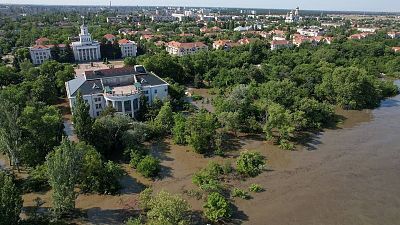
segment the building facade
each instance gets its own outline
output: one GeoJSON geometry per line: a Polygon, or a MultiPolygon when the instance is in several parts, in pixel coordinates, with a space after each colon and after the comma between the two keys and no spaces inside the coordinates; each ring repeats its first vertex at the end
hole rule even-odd
{"type": "Polygon", "coordinates": [[[135,42],[126,39],[122,39],[118,41],[121,50],[122,56],[123,58],[128,57],[135,57],[137,53],[137,46],[135,42]]]}
{"type": "Polygon", "coordinates": [[[155,99],[165,100],[168,95],[168,83],[153,73],[147,72],[142,65],[134,67],[127,67],[107,69],[92,71],[85,71],[82,75],[78,75],[75,79],[66,82],[66,87],[67,95],[72,113],[76,101],[76,97],[79,91],[90,107],[90,116],[94,118],[99,116],[106,106],[112,106],[117,112],[134,118],[140,107],[140,98],[143,94],[147,100],[148,104],[152,104],[155,99]]]}
{"type": "Polygon", "coordinates": [[[72,43],[72,47],[74,55],[75,61],[96,61],[100,59],[101,58],[100,47],[100,43],[96,41],[93,41],[89,32],[88,33],[88,28],[84,23],[81,27],[81,30],[79,36],[79,41],[75,42],[72,43]]]}
{"type": "Polygon", "coordinates": [[[208,46],[201,42],[184,43],[173,41],[170,42],[166,44],[166,50],[169,54],[177,56],[182,56],[187,55],[194,54],[200,51],[208,51],[208,46]]]}
{"type": "Polygon", "coordinates": [[[43,62],[52,58],[51,53],[51,47],[46,45],[36,45],[34,46],[29,48],[31,59],[33,64],[35,65],[39,65],[43,63],[43,62]]]}

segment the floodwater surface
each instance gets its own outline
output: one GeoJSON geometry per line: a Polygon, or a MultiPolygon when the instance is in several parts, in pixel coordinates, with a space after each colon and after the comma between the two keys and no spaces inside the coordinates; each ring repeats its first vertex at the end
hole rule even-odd
{"type": "Polygon", "coordinates": [[[344,224],[359,225],[389,225],[400,224],[400,95],[382,102],[381,107],[375,110],[358,112],[350,111],[345,112],[349,118],[339,129],[326,131],[314,137],[310,148],[306,148],[292,153],[291,162],[287,168],[265,173],[243,184],[258,183],[265,187],[266,191],[255,195],[251,201],[238,201],[237,205],[243,213],[244,224],[252,224],[287,225],[291,224],[302,225],[315,225],[319,224],[330,225],[339,225],[344,224]]]}

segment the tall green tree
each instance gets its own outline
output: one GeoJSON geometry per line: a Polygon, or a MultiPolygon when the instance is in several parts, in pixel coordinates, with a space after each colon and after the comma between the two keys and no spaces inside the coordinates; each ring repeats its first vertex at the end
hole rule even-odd
{"type": "Polygon", "coordinates": [[[20,192],[16,186],[11,176],[8,175],[4,172],[0,170],[0,216],[1,220],[0,221],[0,225],[15,225],[19,223],[23,200],[20,192]]]}
{"type": "Polygon", "coordinates": [[[174,126],[172,130],[173,139],[176,144],[182,144],[180,145],[186,144],[186,128],[185,130],[186,124],[186,118],[180,113],[176,113],[174,116],[174,126]]]}
{"type": "Polygon", "coordinates": [[[187,142],[193,147],[195,151],[202,154],[207,153],[213,150],[217,126],[216,119],[212,113],[201,111],[189,117],[187,123],[187,142]]]}
{"type": "Polygon", "coordinates": [[[165,102],[163,106],[161,108],[158,114],[155,119],[156,128],[157,127],[158,127],[162,133],[170,133],[173,126],[174,119],[173,118],[173,114],[170,102],[165,102]]]}
{"type": "Polygon", "coordinates": [[[82,156],[81,151],[77,151],[76,145],[65,138],[57,148],[47,156],[46,163],[48,176],[50,185],[53,191],[52,196],[52,210],[56,219],[66,215],[70,213],[74,210],[75,206],[75,201],[77,197],[77,194],[74,189],[78,181],[79,176],[79,172],[81,169],[82,156]]]}
{"type": "Polygon", "coordinates": [[[10,161],[10,165],[17,168],[19,172],[19,168],[21,151],[21,139],[22,135],[21,128],[18,124],[19,118],[19,107],[4,98],[0,98],[0,148],[8,157],[10,161]]]}
{"type": "Polygon", "coordinates": [[[93,120],[90,116],[89,112],[90,108],[89,104],[85,102],[80,92],[79,91],[75,99],[75,103],[73,109],[73,118],[74,128],[76,133],[78,137],[81,141],[91,142],[92,134],[93,120]]]}
{"type": "Polygon", "coordinates": [[[21,159],[24,164],[31,166],[35,166],[44,162],[47,154],[54,149],[54,147],[58,146],[62,138],[63,132],[63,123],[62,116],[58,109],[54,106],[47,106],[41,103],[35,103],[35,104],[25,107],[21,114],[19,121],[22,131],[22,136],[21,159]]]}

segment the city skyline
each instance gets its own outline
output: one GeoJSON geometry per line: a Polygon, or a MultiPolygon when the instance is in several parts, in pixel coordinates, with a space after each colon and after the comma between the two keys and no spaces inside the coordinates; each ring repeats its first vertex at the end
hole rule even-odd
{"type": "MultiPolygon", "coordinates": [[[[158,0],[138,0],[134,1],[122,0],[112,0],[112,5],[115,6],[181,6],[192,7],[216,7],[239,8],[253,8],[276,9],[290,9],[298,6],[302,9],[307,10],[348,11],[363,11],[386,12],[400,12],[400,2],[393,0],[382,0],[378,2],[377,1],[369,0],[363,1],[362,4],[356,0],[318,1],[314,0],[306,1],[284,0],[278,2],[274,1],[269,1],[249,0],[245,2],[237,0],[219,0],[221,1],[205,0],[200,2],[196,2],[192,0],[166,0],[162,1],[158,0]]],[[[29,4],[56,5],[100,5],[108,6],[110,2],[107,0],[61,0],[56,2],[53,0],[34,0],[29,2],[29,4]]],[[[23,0],[0,0],[0,4],[27,4],[27,2],[23,0]]]]}

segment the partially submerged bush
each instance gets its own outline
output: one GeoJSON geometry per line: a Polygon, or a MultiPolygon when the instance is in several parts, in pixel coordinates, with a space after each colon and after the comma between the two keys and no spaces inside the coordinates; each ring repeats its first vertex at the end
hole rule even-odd
{"type": "Polygon", "coordinates": [[[254,192],[262,192],[264,190],[260,185],[256,184],[251,184],[249,187],[249,191],[254,192]]]}
{"type": "Polygon", "coordinates": [[[237,171],[243,175],[252,177],[256,176],[261,173],[265,165],[265,161],[263,156],[258,152],[253,152],[245,151],[240,153],[240,155],[236,161],[237,171]]]}
{"type": "Polygon", "coordinates": [[[206,204],[204,206],[204,213],[207,219],[208,219],[213,222],[216,222],[228,219],[232,216],[232,211],[230,203],[229,203],[225,197],[215,191],[208,196],[206,204]]]}
{"type": "Polygon", "coordinates": [[[250,197],[250,196],[247,191],[243,190],[239,188],[234,188],[232,192],[232,197],[238,197],[244,199],[249,199],[250,197]]]}

